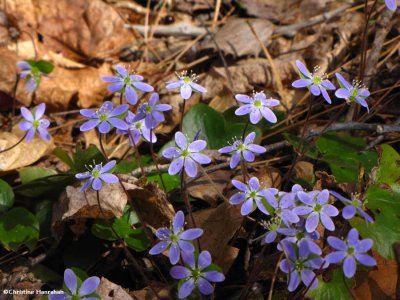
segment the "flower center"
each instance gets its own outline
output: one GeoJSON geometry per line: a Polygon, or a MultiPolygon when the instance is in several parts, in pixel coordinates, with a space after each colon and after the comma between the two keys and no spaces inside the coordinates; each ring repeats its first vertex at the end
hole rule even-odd
{"type": "Polygon", "coordinates": [[[358,90],[355,88],[354,87],[351,91],[351,96],[354,97],[358,96],[358,90]]]}
{"type": "Polygon", "coordinates": [[[299,241],[303,239],[305,235],[302,231],[298,231],[296,234],[296,237],[298,241],[299,241]]]}
{"type": "Polygon", "coordinates": [[[249,195],[250,198],[256,198],[257,194],[257,192],[255,191],[251,191],[249,195]]]}
{"type": "Polygon", "coordinates": [[[354,254],[355,250],[355,248],[354,247],[351,247],[347,248],[347,254],[352,255],[354,254]]]}
{"type": "Polygon", "coordinates": [[[355,199],[353,201],[352,199],[351,205],[357,208],[358,207],[360,206],[359,201],[360,200],[355,199]]]}
{"type": "Polygon", "coordinates": [[[184,149],[182,152],[182,156],[184,157],[188,157],[190,153],[188,149],[184,149]]]}
{"type": "Polygon", "coordinates": [[[256,108],[260,108],[262,105],[262,104],[261,100],[258,99],[254,101],[254,105],[256,108]]]}
{"type": "Polygon", "coordinates": [[[99,119],[103,122],[107,121],[108,117],[107,114],[100,114],[99,117],[99,119]]]}
{"type": "Polygon", "coordinates": [[[153,111],[153,107],[149,105],[147,105],[145,109],[146,113],[151,113],[153,111]]]}
{"type": "Polygon", "coordinates": [[[201,277],[202,273],[201,270],[200,270],[197,268],[196,268],[192,270],[191,277],[195,279],[199,279],[197,278],[201,277]]]}
{"type": "Polygon", "coordinates": [[[316,85],[321,85],[322,83],[322,78],[318,76],[315,76],[313,79],[313,83],[316,85]]]}
{"type": "Polygon", "coordinates": [[[101,174],[99,170],[93,170],[92,173],[92,177],[96,178],[100,176],[101,174]]]}
{"type": "Polygon", "coordinates": [[[142,127],[142,123],[140,122],[138,122],[133,126],[137,129],[141,129],[142,127]]]}
{"type": "Polygon", "coordinates": [[[128,76],[123,79],[125,80],[123,80],[125,85],[127,85],[131,83],[131,80],[129,76],[128,76]]]}
{"type": "Polygon", "coordinates": [[[304,267],[304,265],[302,261],[296,261],[294,264],[294,269],[298,271],[301,271],[304,267]]]}
{"type": "Polygon", "coordinates": [[[317,203],[314,208],[315,213],[316,212],[320,212],[322,209],[322,205],[318,203],[317,203]]]}
{"type": "Polygon", "coordinates": [[[34,120],[32,123],[32,124],[34,128],[38,128],[40,125],[40,120],[34,120]]]}
{"type": "Polygon", "coordinates": [[[179,237],[177,235],[173,234],[170,235],[170,240],[173,242],[178,242],[179,241],[179,237]]]}
{"type": "Polygon", "coordinates": [[[185,76],[183,79],[183,82],[186,84],[190,84],[191,80],[189,76],[185,76]]]}
{"type": "Polygon", "coordinates": [[[244,143],[239,143],[241,144],[237,144],[239,145],[237,146],[240,151],[242,151],[246,149],[246,147],[244,143]]]}

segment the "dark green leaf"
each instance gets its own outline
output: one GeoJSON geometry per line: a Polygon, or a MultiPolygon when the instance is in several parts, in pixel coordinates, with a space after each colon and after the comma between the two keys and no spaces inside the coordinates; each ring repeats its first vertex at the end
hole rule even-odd
{"type": "Polygon", "coordinates": [[[50,195],[57,195],[64,190],[66,186],[72,184],[76,180],[74,176],[70,174],[57,174],[46,177],[37,179],[28,183],[15,187],[14,191],[16,194],[31,198],[34,198],[43,195],[49,196],[50,195]]]}
{"type": "Polygon", "coordinates": [[[51,73],[53,71],[54,67],[54,65],[47,61],[41,60],[40,60],[36,62],[36,66],[42,73],[47,74],[51,73]]]}
{"type": "Polygon", "coordinates": [[[0,179],[0,212],[2,212],[12,207],[14,203],[14,193],[12,189],[8,183],[3,180],[0,179]]]}
{"type": "Polygon", "coordinates": [[[63,149],[59,147],[57,147],[53,152],[58,158],[70,167],[71,171],[74,171],[74,163],[72,159],[67,152],[63,149]]]}
{"type": "MultiPolygon", "coordinates": [[[[168,192],[180,186],[180,175],[170,175],[167,173],[162,173],[161,175],[165,184],[167,192],[168,192]]],[[[157,182],[159,186],[163,187],[162,186],[162,183],[159,175],[158,174],[155,174],[147,176],[147,180],[150,182],[157,182]]]]}
{"type": "Polygon", "coordinates": [[[84,149],[77,148],[74,158],[75,172],[78,173],[87,171],[87,166],[106,162],[103,155],[102,154],[98,149],[96,146],[92,145],[87,148],[88,149],[82,150],[84,149]]]}
{"type": "Polygon", "coordinates": [[[14,208],[3,215],[0,216],[0,242],[8,249],[17,250],[20,245],[25,245],[32,250],[36,244],[39,237],[39,223],[34,215],[30,212],[24,208],[18,207],[19,208],[14,208]]]}

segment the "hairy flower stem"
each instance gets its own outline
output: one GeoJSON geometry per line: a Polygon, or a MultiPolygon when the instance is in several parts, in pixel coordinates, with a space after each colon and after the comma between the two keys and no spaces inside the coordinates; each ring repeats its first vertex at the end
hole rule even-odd
{"type": "Polygon", "coordinates": [[[13,125],[13,120],[15,116],[16,110],[16,96],[18,85],[20,81],[20,77],[18,73],[16,73],[16,80],[13,91],[12,102],[12,108],[11,119],[10,124],[8,129],[9,133],[12,129],[13,125]]]}
{"type": "Polygon", "coordinates": [[[122,91],[120,94],[120,100],[119,98],[120,102],[120,105],[124,104],[123,103],[123,97],[124,93],[122,91]]]}
{"type": "Polygon", "coordinates": [[[245,182],[247,182],[248,177],[249,179],[249,174],[245,160],[242,157],[241,160],[241,166],[243,178],[244,183],[245,182]]]}
{"type": "Polygon", "coordinates": [[[102,208],[100,201],[99,191],[96,191],[96,196],[99,209],[102,215],[105,222],[112,232],[115,238],[119,241],[120,245],[123,245],[124,251],[125,256],[129,259],[134,267],[140,274],[146,283],[151,289],[158,299],[161,299],[157,293],[154,289],[149,283],[149,280],[146,275],[143,271],[141,267],[136,260],[127,247],[125,242],[116,231],[113,227],[110,221],[106,216],[103,209],[102,208]]]}
{"type": "Polygon", "coordinates": [[[182,108],[181,113],[181,118],[179,128],[182,133],[183,131],[183,124],[184,114],[185,110],[186,100],[183,100],[182,108]]]}
{"type": "Polygon", "coordinates": [[[107,154],[106,154],[104,146],[103,147],[102,136],[103,134],[100,133],[99,136],[99,141],[100,149],[102,153],[104,158],[105,158],[106,162],[110,161],[109,160],[107,154]]]}
{"type": "MultiPolygon", "coordinates": [[[[163,179],[162,174],[160,170],[156,154],[155,154],[153,145],[152,140],[153,128],[151,128],[150,131],[150,150],[152,158],[153,161],[156,167],[157,172],[163,187],[164,192],[167,194],[167,191],[165,183],[163,179]]],[[[144,173],[144,170],[143,171],[144,173]]]]}
{"type": "Polygon", "coordinates": [[[5,149],[1,150],[0,149],[0,154],[8,151],[14,148],[20,144],[25,138],[28,132],[26,132],[22,138],[15,144],[5,149]]]}
{"type": "Polygon", "coordinates": [[[282,180],[282,182],[285,182],[285,188],[286,190],[289,186],[290,180],[289,180],[293,172],[294,168],[296,164],[303,156],[306,148],[304,145],[305,139],[305,135],[308,127],[313,105],[313,102],[314,98],[312,94],[310,94],[310,100],[308,109],[305,122],[302,131],[299,144],[298,150],[299,151],[294,153],[294,156],[291,164],[289,169],[285,175],[282,180]]]}
{"type": "MultiPolygon", "coordinates": [[[[197,227],[193,214],[189,198],[189,194],[187,188],[187,186],[185,180],[185,174],[183,169],[181,172],[181,195],[183,199],[190,218],[192,228],[197,228],[197,227]]],[[[196,239],[199,252],[201,249],[199,239],[196,239]]]]}
{"type": "Polygon", "coordinates": [[[248,119],[245,125],[242,135],[242,140],[244,141],[247,129],[249,125],[250,121],[249,119],[248,119]]]}
{"type": "Polygon", "coordinates": [[[128,134],[128,137],[130,141],[131,141],[134,146],[135,155],[138,163],[139,167],[140,168],[142,177],[146,178],[146,177],[143,165],[141,160],[141,156],[138,148],[132,137],[128,134]]]}

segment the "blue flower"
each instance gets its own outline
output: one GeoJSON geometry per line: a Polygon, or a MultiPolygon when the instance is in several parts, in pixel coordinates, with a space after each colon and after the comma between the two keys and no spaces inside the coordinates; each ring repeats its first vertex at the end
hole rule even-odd
{"type": "Polygon", "coordinates": [[[150,129],[157,127],[161,123],[165,121],[165,116],[164,118],[163,112],[171,110],[172,109],[171,105],[159,103],[159,97],[158,93],[153,93],[150,97],[148,102],[141,105],[138,110],[138,114],[135,116],[134,121],[138,121],[144,119],[145,121],[145,126],[150,129]]]}
{"type": "Polygon", "coordinates": [[[262,92],[258,92],[252,97],[245,95],[239,94],[235,96],[236,100],[246,104],[240,107],[241,108],[236,109],[235,114],[239,116],[250,114],[250,122],[253,124],[257,124],[261,119],[263,117],[268,121],[272,123],[277,123],[277,118],[274,113],[269,107],[274,107],[280,104],[279,100],[272,99],[267,99],[266,95],[262,92]]]}
{"type": "Polygon", "coordinates": [[[186,70],[180,74],[178,81],[176,80],[166,82],[166,88],[172,90],[170,89],[174,89],[179,88],[180,90],[181,97],[185,100],[189,99],[191,96],[193,91],[201,93],[206,93],[207,91],[205,88],[195,82],[197,80],[197,76],[194,74],[188,75],[186,70]]]}
{"type": "Polygon", "coordinates": [[[90,119],[86,122],[80,127],[80,131],[87,131],[92,129],[98,126],[99,132],[104,134],[109,132],[113,127],[123,130],[128,130],[128,125],[122,120],[119,117],[127,111],[129,107],[127,104],[120,105],[113,109],[112,101],[107,101],[103,103],[100,109],[95,111],[90,109],[81,109],[80,113],[84,116],[90,119]]]}
{"type": "Polygon", "coordinates": [[[368,103],[364,100],[369,96],[370,96],[370,92],[361,83],[357,81],[353,81],[353,83],[351,84],[345,80],[343,76],[341,74],[337,73],[336,72],[336,76],[341,87],[335,93],[335,97],[345,99],[350,102],[354,102],[358,103],[369,111],[368,103]]]}
{"type": "Polygon", "coordinates": [[[319,96],[322,92],[322,96],[323,96],[327,103],[331,104],[331,98],[326,90],[334,90],[335,86],[327,79],[325,74],[320,74],[320,67],[315,67],[313,73],[310,73],[303,63],[296,59],[296,63],[299,70],[301,79],[297,80],[292,83],[292,86],[296,88],[302,88],[306,87],[310,89],[310,92],[315,96],[319,96]]]}
{"type": "Polygon", "coordinates": [[[131,105],[135,105],[137,103],[138,99],[137,91],[139,90],[145,92],[151,92],[155,89],[150,85],[143,82],[143,77],[139,75],[129,75],[128,71],[123,67],[123,66],[119,65],[115,68],[117,72],[116,76],[108,76],[102,77],[103,80],[112,83],[108,87],[109,92],[117,92],[124,93],[126,99],[131,105]]]}
{"type": "Polygon", "coordinates": [[[110,170],[116,165],[116,161],[114,160],[104,165],[100,164],[93,166],[89,166],[91,170],[81,173],[76,174],[75,177],[78,179],[87,179],[85,183],[79,191],[83,191],[87,189],[91,185],[93,189],[97,191],[101,189],[103,182],[110,183],[110,184],[118,182],[118,177],[110,173],[110,170]]]}

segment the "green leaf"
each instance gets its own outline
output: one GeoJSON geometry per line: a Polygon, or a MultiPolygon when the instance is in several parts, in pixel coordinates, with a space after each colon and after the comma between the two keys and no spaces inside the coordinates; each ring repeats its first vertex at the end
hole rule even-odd
{"type": "Polygon", "coordinates": [[[188,111],[184,117],[183,122],[183,131],[190,141],[192,141],[196,135],[199,130],[201,130],[200,136],[203,136],[207,142],[208,148],[212,149],[216,149],[220,147],[221,143],[221,139],[223,139],[225,132],[225,122],[223,116],[219,113],[207,105],[201,103],[195,105],[188,111]]]}
{"type": "Polygon", "coordinates": [[[0,241],[6,249],[17,250],[22,244],[26,245],[29,249],[33,250],[39,237],[39,223],[34,215],[30,212],[24,208],[18,207],[19,208],[14,208],[3,215],[0,216],[0,241]]]}
{"type": "Polygon", "coordinates": [[[318,150],[322,155],[322,159],[329,164],[333,174],[336,178],[337,182],[358,182],[359,170],[361,164],[364,168],[367,175],[376,164],[378,155],[375,151],[365,150],[366,144],[363,138],[353,137],[346,133],[327,133],[318,139],[316,143],[318,150]]]}
{"type": "Polygon", "coordinates": [[[400,192],[400,170],[399,165],[400,167],[400,155],[390,146],[385,144],[381,146],[381,154],[379,167],[377,169],[375,175],[372,179],[376,182],[384,183],[390,186],[392,190],[397,191],[395,192],[400,192]]]}
{"type": "MultiPolygon", "coordinates": [[[[175,175],[170,175],[167,173],[162,173],[161,175],[166,187],[167,192],[168,192],[180,186],[180,176],[179,174],[175,175]]],[[[150,182],[157,182],[159,186],[160,186],[162,187],[162,183],[158,174],[155,174],[147,176],[147,180],[150,182]]]]}
{"type": "MultiPolygon", "coordinates": [[[[313,143],[305,142],[303,142],[302,147],[304,150],[305,155],[306,155],[311,158],[316,159],[318,158],[318,152],[313,143]]],[[[301,142],[300,138],[295,135],[288,133],[283,133],[283,135],[288,142],[294,147],[298,150],[301,145],[300,141],[301,142]]]]}
{"type": "Polygon", "coordinates": [[[337,268],[339,269],[334,270],[332,279],[328,282],[324,282],[320,275],[318,278],[318,286],[314,289],[310,289],[307,295],[308,296],[315,300],[352,300],[353,298],[349,290],[352,286],[353,279],[348,279],[343,276],[342,268],[337,268]]]}
{"type": "Polygon", "coordinates": [[[399,154],[393,148],[388,145],[381,145],[381,154],[378,166],[372,177],[373,183],[368,188],[366,195],[366,205],[374,214],[375,222],[367,226],[362,218],[353,218],[350,222],[353,227],[357,228],[363,238],[371,238],[374,242],[373,248],[387,259],[395,259],[392,247],[394,243],[400,241],[400,228],[394,224],[400,224],[400,192],[398,188],[398,181],[400,177],[398,168],[399,154]]]}
{"type": "Polygon", "coordinates": [[[14,202],[14,193],[11,187],[8,183],[3,180],[0,179],[0,212],[1,212],[5,211],[13,206],[14,202]]]}
{"type": "Polygon", "coordinates": [[[56,196],[60,194],[64,190],[66,186],[72,184],[76,180],[74,176],[70,174],[57,174],[37,179],[25,184],[23,184],[14,188],[14,192],[19,195],[31,198],[34,198],[43,195],[49,196],[52,195],[56,196]]]}
{"type": "Polygon", "coordinates": [[[63,149],[59,147],[57,147],[53,152],[54,156],[55,155],[62,161],[70,167],[73,172],[74,169],[74,163],[72,159],[67,152],[63,149]]]}
{"type": "Polygon", "coordinates": [[[56,173],[56,171],[39,167],[33,166],[31,167],[26,167],[18,171],[22,184],[25,184],[34,181],[34,180],[57,174],[56,173]]]}
{"type": "MultiPolygon", "coordinates": [[[[130,210],[126,210],[124,214],[121,218],[115,219],[112,223],[112,227],[121,239],[122,238],[127,243],[129,247],[136,251],[144,251],[151,245],[145,233],[142,228],[137,228],[139,229],[132,228],[132,225],[137,223],[138,219],[135,213],[130,210]]],[[[97,237],[104,240],[113,241],[119,239],[115,235],[109,224],[107,220],[96,220],[91,229],[92,234],[97,237]]]]}
{"type": "MultiPolygon", "coordinates": [[[[192,141],[200,129],[200,137],[206,140],[208,149],[218,149],[230,143],[233,139],[237,139],[242,137],[247,120],[240,122],[236,119],[230,118],[225,119],[224,115],[205,104],[200,103],[192,107],[184,117],[183,122],[183,131],[187,136],[190,142],[192,141]]],[[[246,131],[246,135],[253,131],[256,132],[257,139],[263,135],[261,129],[253,125],[249,124],[246,131]]]]}
{"type": "Polygon", "coordinates": [[[55,66],[51,63],[47,61],[41,60],[40,60],[36,62],[36,66],[42,73],[47,74],[51,73],[53,71],[54,67],[55,66]]]}

